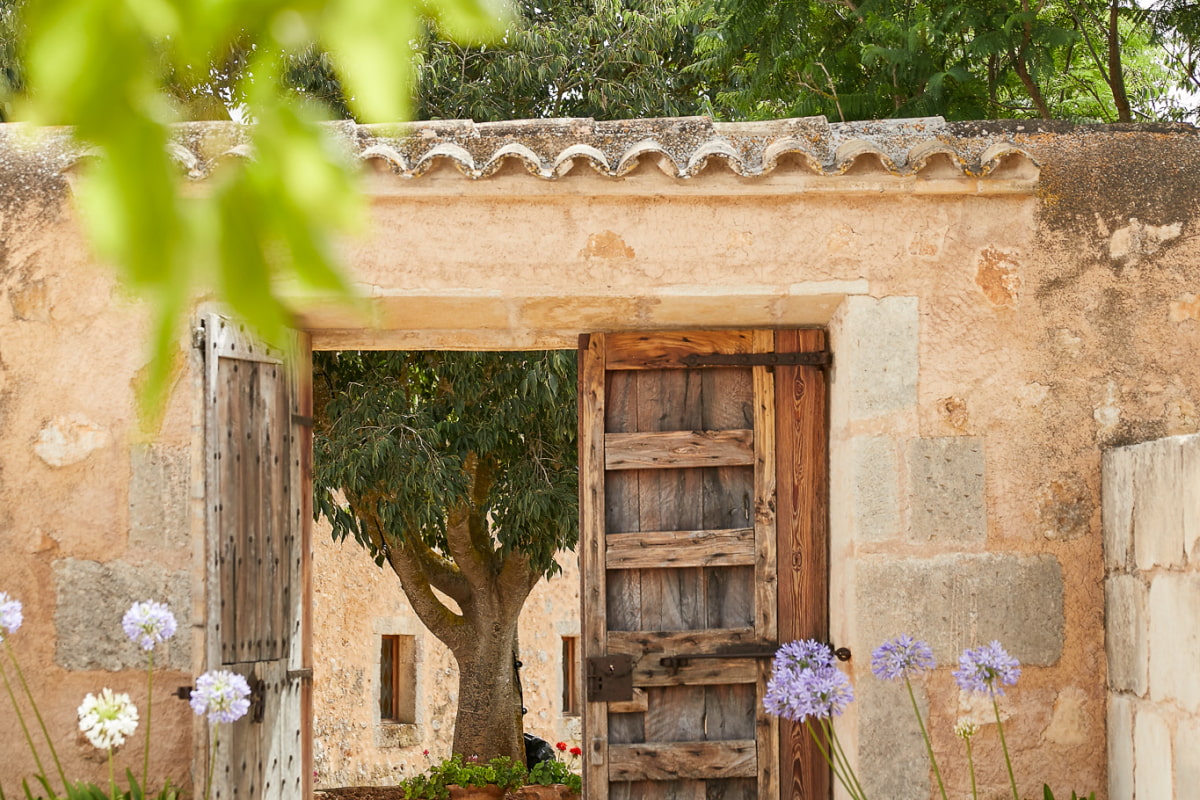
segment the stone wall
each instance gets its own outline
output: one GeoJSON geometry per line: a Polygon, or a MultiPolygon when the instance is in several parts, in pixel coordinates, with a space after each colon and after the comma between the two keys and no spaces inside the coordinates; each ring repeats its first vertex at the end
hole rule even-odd
{"type": "Polygon", "coordinates": [[[1167,438],[1108,451],[1104,459],[1104,516],[1106,631],[1109,694],[1108,713],[1109,795],[1112,800],[1192,798],[1200,785],[1200,682],[1197,678],[1196,659],[1200,645],[1200,435],[1167,438]]]}

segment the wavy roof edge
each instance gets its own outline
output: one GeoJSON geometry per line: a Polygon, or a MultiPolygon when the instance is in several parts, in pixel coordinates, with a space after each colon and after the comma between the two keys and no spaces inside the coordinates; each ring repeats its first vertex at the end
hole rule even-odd
{"type": "MultiPolygon", "coordinates": [[[[405,178],[417,178],[446,160],[466,177],[479,180],[496,174],[513,160],[531,174],[550,181],[562,177],[582,162],[600,174],[619,179],[649,159],[669,175],[685,179],[699,176],[711,162],[720,161],[740,177],[762,177],[778,170],[792,170],[820,176],[879,174],[909,176],[921,173],[976,178],[996,175],[1002,166],[1016,164],[1018,170],[1002,170],[999,175],[1036,178],[1040,164],[1027,142],[1043,134],[1138,132],[1195,134],[1194,127],[1183,124],[1100,126],[1021,120],[948,122],[939,117],[836,123],[817,117],[729,123],[714,122],[706,116],[603,121],[586,118],[524,120],[484,123],[456,120],[364,125],[333,121],[328,127],[352,157],[405,178]]],[[[251,156],[246,126],[231,122],[199,122],[178,125],[170,147],[173,156],[191,179],[204,179],[223,160],[251,156]]],[[[69,131],[60,128],[41,140],[37,149],[49,168],[65,172],[92,154],[71,142],[69,131]]],[[[24,127],[0,125],[0,138],[15,143],[24,127]]]]}

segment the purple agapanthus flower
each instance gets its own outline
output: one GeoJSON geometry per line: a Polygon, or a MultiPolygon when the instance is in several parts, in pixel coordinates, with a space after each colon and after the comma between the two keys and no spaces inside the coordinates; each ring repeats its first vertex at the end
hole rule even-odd
{"type": "Polygon", "coordinates": [[[902,634],[894,639],[886,641],[872,653],[871,670],[879,678],[886,680],[895,680],[906,679],[922,672],[935,668],[936,664],[931,648],[926,642],[915,639],[907,634],[902,634]]]}
{"type": "Polygon", "coordinates": [[[853,690],[846,675],[831,664],[799,670],[791,674],[780,672],[769,681],[767,691],[764,697],[764,707],[769,713],[795,721],[804,721],[810,718],[827,718],[840,715],[854,698],[853,690]]]}
{"type": "Polygon", "coordinates": [[[829,645],[812,639],[808,639],[789,642],[781,646],[776,653],[773,663],[773,670],[777,672],[787,671],[796,672],[811,668],[832,666],[834,662],[833,652],[829,645]]]}
{"type": "Polygon", "coordinates": [[[1019,662],[1005,651],[998,641],[993,641],[989,644],[973,649],[966,649],[959,659],[959,668],[952,673],[960,688],[964,690],[992,695],[1004,695],[1002,686],[1015,684],[1020,674],[1019,662]]]}
{"type": "Polygon", "coordinates": [[[5,636],[10,635],[20,628],[23,621],[22,603],[5,592],[0,592],[0,642],[5,636]]]}
{"type": "Polygon", "coordinates": [[[249,708],[250,688],[245,678],[239,674],[223,670],[213,670],[203,674],[197,679],[195,688],[191,693],[190,705],[196,715],[207,715],[210,722],[214,723],[235,721],[245,715],[249,708]]]}
{"type": "Polygon", "coordinates": [[[176,619],[166,604],[153,601],[146,601],[133,604],[123,617],[122,626],[129,639],[146,651],[153,650],[156,645],[173,637],[177,628],[176,619]]]}

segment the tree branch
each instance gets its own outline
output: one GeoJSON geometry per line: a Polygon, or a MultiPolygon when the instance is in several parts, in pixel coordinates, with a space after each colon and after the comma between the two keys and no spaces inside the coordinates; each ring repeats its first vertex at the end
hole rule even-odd
{"type": "Polygon", "coordinates": [[[433,634],[453,651],[459,650],[473,638],[466,622],[467,608],[463,608],[463,614],[455,614],[438,599],[420,566],[420,559],[410,539],[390,548],[387,553],[388,562],[400,580],[402,588],[418,618],[433,634]]]}

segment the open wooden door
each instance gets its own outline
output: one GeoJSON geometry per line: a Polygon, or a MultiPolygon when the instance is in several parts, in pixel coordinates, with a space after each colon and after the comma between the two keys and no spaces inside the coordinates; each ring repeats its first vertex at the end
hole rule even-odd
{"type": "Polygon", "coordinates": [[[761,707],[771,657],[780,639],[781,590],[785,637],[824,636],[827,613],[824,517],[825,508],[824,334],[820,331],[725,331],[585,335],[580,348],[580,468],[584,659],[587,690],[584,718],[586,800],[771,800],[828,797],[828,775],[790,725],[783,730],[761,707]],[[775,486],[781,473],[786,482],[782,499],[775,486]]]}
{"type": "Polygon", "coordinates": [[[240,325],[216,314],[203,318],[206,383],[206,515],[208,544],[207,669],[229,669],[245,676],[253,691],[248,716],[222,728],[213,779],[213,797],[227,799],[270,800],[311,796],[311,668],[307,614],[310,581],[306,476],[310,447],[308,356],[305,338],[298,357],[299,369],[288,369],[281,353],[253,340],[240,325]]]}

